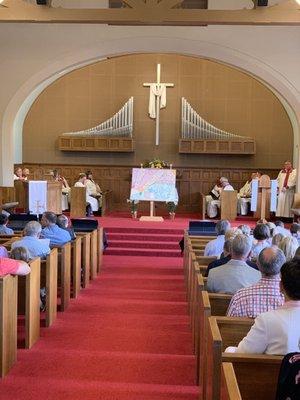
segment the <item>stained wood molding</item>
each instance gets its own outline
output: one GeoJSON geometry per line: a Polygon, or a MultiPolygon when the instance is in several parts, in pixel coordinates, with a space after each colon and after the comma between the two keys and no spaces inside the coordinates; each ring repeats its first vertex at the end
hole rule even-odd
{"type": "Polygon", "coordinates": [[[19,0],[5,0],[2,7],[0,7],[0,22],[55,23],[89,23],[106,24],[129,25],[162,25],[185,26],[218,25],[284,25],[288,26],[293,25],[300,25],[300,6],[293,0],[288,0],[283,3],[269,7],[260,7],[252,9],[234,10],[180,9],[182,8],[174,8],[182,0],[162,0],[160,3],[152,0],[125,0],[129,7],[122,8],[92,9],[71,9],[55,8],[47,6],[38,6],[19,0]]]}

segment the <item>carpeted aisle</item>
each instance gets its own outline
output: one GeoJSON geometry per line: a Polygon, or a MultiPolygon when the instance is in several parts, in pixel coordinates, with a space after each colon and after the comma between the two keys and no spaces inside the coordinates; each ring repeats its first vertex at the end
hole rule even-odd
{"type": "Polygon", "coordinates": [[[58,320],[51,329],[42,329],[42,336],[38,343],[30,350],[18,350],[18,361],[8,376],[0,382],[0,400],[31,400],[35,399],[52,400],[166,400],[198,400],[198,389],[195,385],[195,362],[191,347],[191,336],[188,323],[183,280],[182,257],[125,257],[106,255],[101,275],[85,289],[64,314],[59,314],[58,320]]]}

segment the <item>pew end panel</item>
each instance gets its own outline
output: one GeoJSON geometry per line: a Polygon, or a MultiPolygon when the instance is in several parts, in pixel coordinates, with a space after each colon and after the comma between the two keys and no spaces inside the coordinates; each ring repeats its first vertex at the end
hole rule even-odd
{"type": "Polygon", "coordinates": [[[71,243],[69,242],[62,246],[57,246],[53,247],[58,249],[58,285],[60,288],[60,299],[61,297],[60,311],[65,311],[68,307],[70,301],[71,283],[71,243]]]}
{"type": "Polygon", "coordinates": [[[28,263],[31,269],[30,274],[18,277],[18,313],[21,315],[25,315],[25,348],[30,349],[36,342],[39,338],[40,334],[40,292],[41,270],[41,262],[40,258],[35,258],[28,263]]]}
{"type": "Polygon", "coordinates": [[[97,230],[93,230],[90,234],[91,236],[90,238],[91,242],[91,246],[90,253],[91,259],[90,263],[91,267],[90,279],[92,280],[96,278],[97,277],[98,263],[98,234],[97,230]]]}
{"type": "Polygon", "coordinates": [[[45,312],[46,314],[46,327],[50,327],[56,319],[57,315],[57,299],[58,293],[57,289],[58,275],[58,248],[53,248],[50,253],[45,260],[42,261],[41,268],[41,287],[46,287],[46,308],[45,312]]]}
{"type": "Polygon", "coordinates": [[[276,395],[277,385],[280,368],[283,357],[281,356],[275,356],[263,354],[251,354],[223,353],[222,358],[223,362],[227,362],[232,363],[239,389],[243,400],[260,400],[275,399],[276,395]]]}
{"type": "Polygon", "coordinates": [[[82,238],[78,235],[74,241],[73,241],[71,245],[72,263],[72,298],[77,298],[81,288],[81,267],[82,261],[81,259],[82,255],[81,250],[82,252],[82,238]]]}
{"type": "Polygon", "coordinates": [[[100,273],[102,267],[103,259],[103,246],[104,246],[103,242],[103,238],[104,232],[102,227],[100,227],[97,229],[98,237],[98,255],[97,268],[97,272],[100,273]]]}
{"type": "Polygon", "coordinates": [[[18,285],[18,277],[14,276],[8,275],[0,278],[0,309],[1,307],[0,316],[0,375],[3,379],[7,374],[17,359],[17,307],[18,285]]]}
{"type": "Polygon", "coordinates": [[[220,400],[242,400],[242,399],[235,374],[234,369],[232,363],[227,363],[229,362],[224,363],[223,361],[222,365],[221,384],[221,393],[220,400]]]}

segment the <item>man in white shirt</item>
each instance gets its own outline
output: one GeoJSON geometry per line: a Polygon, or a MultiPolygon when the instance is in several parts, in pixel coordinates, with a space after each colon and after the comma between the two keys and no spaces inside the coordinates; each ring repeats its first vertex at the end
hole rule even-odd
{"type": "Polygon", "coordinates": [[[208,275],[207,286],[208,292],[235,294],[240,289],[257,283],[261,278],[261,273],[248,265],[246,262],[251,251],[252,246],[252,242],[251,238],[242,234],[237,236],[232,240],[231,251],[231,260],[225,264],[211,270],[208,275]]]}
{"type": "Polygon", "coordinates": [[[280,286],[285,298],[285,304],[281,307],[275,310],[260,314],[255,320],[255,322],[248,334],[239,344],[237,348],[229,348],[225,351],[244,353],[263,353],[273,355],[285,355],[288,353],[300,351],[300,261],[300,260],[293,260],[284,264],[281,269],[281,281],[280,286]]]}
{"type": "Polygon", "coordinates": [[[225,234],[230,228],[230,222],[226,220],[221,220],[216,223],[216,225],[215,229],[217,234],[217,238],[207,243],[204,252],[204,256],[215,256],[219,258],[223,251],[225,240],[225,234]]]}
{"type": "MultiPolygon", "coordinates": [[[[209,218],[214,218],[218,215],[218,211],[221,203],[220,200],[209,200],[207,204],[207,214],[209,218]]],[[[234,189],[226,177],[221,177],[220,180],[221,187],[218,189],[220,196],[222,191],[233,191],[234,189]]]]}
{"type": "Polygon", "coordinates": [[[293,216],[291,212],[291,208],[294,200],[294,196],[296,185],[296,178],[297,172],[295,168],[294,170],[290,161],[285,161],[283,169],[279,173],[277,178],[278,186],[278,201],[277,205],[276,216],[289,218],[293,216]]]}

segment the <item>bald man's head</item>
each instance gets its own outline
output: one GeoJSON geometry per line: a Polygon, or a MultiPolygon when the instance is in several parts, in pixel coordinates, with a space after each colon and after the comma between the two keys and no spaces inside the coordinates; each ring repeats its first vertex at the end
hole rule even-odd
{"type": "Polygon", "coordinates": [[[258,265],[259,269],[263,275],[267,276],[271,276],[278,275],[280,272],[282,266],[286,261],[286,259],[284,254],[282,250],[281,250],[276,246],[271,246],[273,247],[268,247],[262,250],[259,255],[258,260],[258,265]]]}

